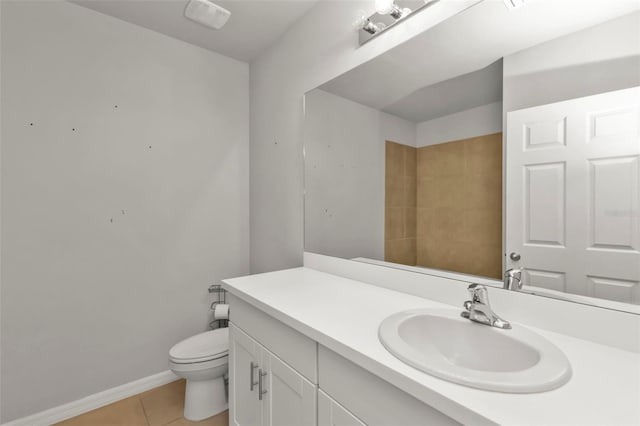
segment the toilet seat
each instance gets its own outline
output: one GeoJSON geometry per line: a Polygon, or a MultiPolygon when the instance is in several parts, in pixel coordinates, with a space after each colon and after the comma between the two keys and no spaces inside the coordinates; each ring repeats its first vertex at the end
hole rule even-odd
{"type": "Polygon", "coordinates": [[[222,369],[225,373],[228,367],[228,353],[219,358],[211,359],[206,361],[192,362],[175,362],[169,359],[169,366],[172,371],[182,377],[186,374],[192,372],[198,373],[200,376],[205,371],[210,370],[207,374],[211,374],[216,377],[219,375],[213,371],[222,369]]]}
{"type": "Polygon", "coordinates": [[[220,328],[192,336],[178,343],[171,348],[169,352],[169,358],[172,363],[177,364],[187,364],[207,362],[228,356],[228,328],[220,328]]]}

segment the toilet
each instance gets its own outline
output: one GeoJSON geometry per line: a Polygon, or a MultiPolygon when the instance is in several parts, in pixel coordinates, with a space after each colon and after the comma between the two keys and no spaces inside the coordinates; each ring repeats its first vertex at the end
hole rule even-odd
{"type": "Polygon", "coordinates": [[[174,345],[169,352],[169,367],[179,377],[186,379],[184,416],[187,420],[196,421],[205,419],[226,410],[228,406],[225,385],[225,377],[228,370],[228,328],[219,328],[192,336],[174,345]]]}

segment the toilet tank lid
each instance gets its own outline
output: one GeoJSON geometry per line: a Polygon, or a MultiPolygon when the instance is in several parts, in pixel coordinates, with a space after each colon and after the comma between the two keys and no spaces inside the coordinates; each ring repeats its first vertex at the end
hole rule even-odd
{"type": "Polygon", "coordinates": [[[169,356],[174,359],[179,359],[186,360],[214,356],[228,351],[228,328],[221,328],[205,332],[195,335],[183,340],[172,347],[169,352],[169,356]]]}

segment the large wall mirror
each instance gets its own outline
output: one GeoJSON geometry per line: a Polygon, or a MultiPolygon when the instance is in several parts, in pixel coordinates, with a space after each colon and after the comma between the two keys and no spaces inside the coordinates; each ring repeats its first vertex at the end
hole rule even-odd
{"type": "Polygon", "coordinates": [[[640,10],[636,0],[578,1],[534,0],[515,10],[508,9],[502,1],[485,0],[413,39],[305,94],[305,251],[451,277],[471,275],[469,279],[502,287],[505,270],[522,268],[523,292],[632,312],[640,314],[640,10]]]}

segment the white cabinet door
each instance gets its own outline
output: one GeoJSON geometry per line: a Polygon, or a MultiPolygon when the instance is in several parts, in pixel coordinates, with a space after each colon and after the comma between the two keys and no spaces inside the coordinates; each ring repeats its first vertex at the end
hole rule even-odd
{"type": "Polygon", "coordinates": [[[506,175],[506,253],[516,252],[522,256],[519,262],[506,257],[507,268],[525,267],[524,284],[554,290],[630,303],[640,304],[640,88],[636,87],[507,113],[506,175]]]}
{"type": "Polygon", "coordinates": [[[266,349],[234,324],[230,322],[230,354],[229,358],[230,382],[229,390],[230,398],[230,424],[234,426],[316,426],[316,386],[307,380],[303,376],[266,349]]]}
{"type": "Polygon", "coordinates": [[[232,426],[260,426],[262,422],[262,407],[258,398],[258,382],[259,358],[262,350],[257,343],[231,323],[229,327],[229,369],[230,373],[229,394],[230,415],[229,421],[232,426]]]}
{"type": "Polygon", "coordinates": [[[263,348],[263,353],[261,367],[262,379],[263,426],[316,426],[316,386],[302,376],[269,351],[263,348]]]}
{"type": "Polygon", "coordinates": [[[321,390],[318,390],[318,426],[367,426],[345,408],[338,403],[321,390]]]}

